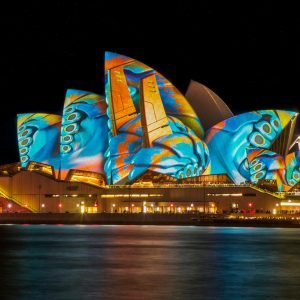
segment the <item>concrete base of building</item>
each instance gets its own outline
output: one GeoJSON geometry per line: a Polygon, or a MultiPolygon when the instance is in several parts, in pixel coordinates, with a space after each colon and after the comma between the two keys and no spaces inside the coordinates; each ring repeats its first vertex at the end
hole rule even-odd
{"type": "Polygon", "coordinates": [[[290,193],[275,193],[248,184],[238,185],[216,182],[173,184],[157,184],[150,186],[141,183],[128,186],[109,186],[97,187],[81,182],[58,181],[33,171],[23,170],[12,176],[0,176],[0,213],[22,213],[28,211],[35,213],[59,213],[82,214],[117,213],[121,215],[134,213],[150,215],[171,214],[181,215],[198,214],[227,214],[232,212],[245,214],[250,213],[267,213],[277,215],[278,213],[295,214],[300,213],[300,191],[294,191],[290,193]]]}

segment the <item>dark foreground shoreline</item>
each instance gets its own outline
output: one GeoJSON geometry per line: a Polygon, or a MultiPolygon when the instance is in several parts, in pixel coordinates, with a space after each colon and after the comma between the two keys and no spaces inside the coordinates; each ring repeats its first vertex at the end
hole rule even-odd
{"type": "Polygon", "coordinates": [[[247,216],[236,218],[232,218],[228,216],[220,215],[221,216],[212,215],[208,216],[188,214],[115,214],[107,213],[91,214],[69,213],[40,213],[42,214],[27,213],[23,214],[19,213],[12,214],[14,213],[4,214],[0,214],[0,224],[65,224],[108,225],[185,225],[208,226],[225,226],[248,227],[273,227],[300,228],[300,218],[291,216],[279,218],[280,217],[261,217],[247,216]]]}

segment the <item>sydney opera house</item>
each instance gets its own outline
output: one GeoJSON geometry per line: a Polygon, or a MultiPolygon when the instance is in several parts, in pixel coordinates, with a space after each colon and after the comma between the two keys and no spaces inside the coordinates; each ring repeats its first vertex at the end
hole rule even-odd
{"type": "Polygon", "coordinates": [[[61,115],[42,113],[23,113],[17,115],[17,134],[20,162],[0,166],[0,212],[80,212],[93,213],[97,212],[140,213],[211,213],[235,211],[256,212],[298,212],[300,208],[300,154],[295,130],[298,113],[284,110],[260,110],[234,115],[228,106],[210,89],[199,83],[191,81],[186,94],[182,94],[164,76],[141,62],[119,54],[107,52],[105,56],[105,96],[79,90],[67,90],[61,115]]]}

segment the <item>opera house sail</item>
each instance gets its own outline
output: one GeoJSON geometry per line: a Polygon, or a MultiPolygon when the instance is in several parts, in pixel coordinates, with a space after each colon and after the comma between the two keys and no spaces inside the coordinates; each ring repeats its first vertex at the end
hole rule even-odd
{"type": "Polygon", "coordinates": [[[83,178],[82,172],[86,172],[88,178],[94,173],[104,174],[104,155],[108,145],[108,133],[106,109],[107,108],[104,97],[91,93],[78,90],[67,90],[63,111],[60,144],[60,179],[65,180],[69,175],[69,179],[83,178]]]}
{"type": "Polygon", "coordinates": [[[234,185],[249,184],[258,186],[264,182],[269,182],[276,186],[277,191],[288,192],[300,182],[300,155],[298,150],[291,151],[298,112],[279,110],[260,110],[234,115],[225,102],[210,89],[199,83],[191,81],[185,96],[165,77],[150,67],[134,59],[116,53],[105,52],[105,95],[101,96],[94,93],[71,89],[67,91],[61,116],[43,113],[19,114],[17,120],[18,142],[21,168],[47,173],[56,180],[84,182],[97,186],[122,185],[130,185],[144,177],[159,176],[163,180],[178,183],[190,178],[197,178],[199,183],[204,176],[225,175],[234,185]]]}

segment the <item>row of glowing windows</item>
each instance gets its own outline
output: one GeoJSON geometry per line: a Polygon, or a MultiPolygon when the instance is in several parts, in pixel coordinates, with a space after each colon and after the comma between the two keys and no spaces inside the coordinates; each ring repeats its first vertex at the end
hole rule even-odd
{"type": "Polygon", "coordinates": [[[142,197],[140,198],[147,197],[161,197],[164,195],[162,194],[110,194],[106,195],[101,195],[101,198],[117,198],[122,197],[127,198],[131,197],[136,198],[142,197]]]}
{"type": "MultiPolygon", "coordinates": [[[[83,200],[80,204],[78,203],[77,202],[76,207],[84,206],[85,202],[83,200]]],[[[187,206],[187,210],[190,210],[194,208],[194,204],[192,202],[188,208],[187,206]]],[[[7,207],[10,208],[12,208],[12,204],[10,202],[7,207]]],[[[41,205],[42,209],[43,207],[44,209],[45,205],[43,202],[41,205]]],[[[213,203],[210,204],[211,207],[215,207],[215,204],[213,203]]],[[[174,207],[174,204],[170,204],[169,206],[170,208],[174,207]]],[[[59,203],[58,206],[60,208],[62,207],[62,203],[59,203]]],[[[94,207],[96,207],[99,205],[96,203],[95,202],[94,207]]],[[[152,207],[154,207],[154,204],[152,203],[149,205],[152,207]]],[[[112,207],[116,207],[116,203],[115,205],[113,202],[112,207]]],[[[144,202],[143,203],[144,206],[148,203],[144,202]]],[[[134,205],[136,204],[131,204],[132,207],[136,206],[134,205]]],[[[28,205],[26,204],[23,206],[28,207],[28,205]]],[[[181,209],[179,206],[178,209],[181,209]]]]}
{"type": "MultiPolygon", "coordinates": [[[[109,194],[105,195],[101,195],[101,198],[121,198],[119,197],[127,198],[131,197],[135,198],[154,197],[161,197],[164,195],[162,194],[109,194]]],[[[57,194],[50,195],[50,197],[52,197],[56,198],[61,196],[64,197],[83,197],[86,195],[71,194],[73,195],[67,194],[61,195],[57,194]]],[[[91,197],[94,195],[90,194],[89,193],[88,197],[91,197]]],[[[97,196],[98,195],[96,195],[93,196],[97,196]]]]}
{"type": "MultiPolygon", "coordinates": [[[[81,204],[77,203],[76,206],[77,207],[84,206],[84,202],[79,203],[81,204]]],[[[12,204],[10,202],[7,206],[9,209],[12,208],[12,204]]],[[[45,208],[45,204],[43,202],[41,205],[42,208],[45,208]]],[[[58,206],[60,208],[62,207],[62,203],[59,203],[58,206]]],[[[94,207],[96,207],[99,205],[96,203],[94,203],[94,207]]],[[[26,204],[23,206],[27,208],[28,206],[28,204],[26,204]]]]}
{"type": "MultiPolygon", "coordinates": [[[[131,197],[135,198],[152,197],[161,197],[164,195],[162,194],[109,194],[105,195],[101,195],[101,198],[127,198],[131,197]]],[[[229,196],[240,197],[244,195],[242,193],[224,194],[212,194],[208,193],[207,196],[229,196]]],[[[61,196],[68,197],[78,197],[79,195],[75,194],[77,195],[63,195],[61,196]]],[[[51,196],[54,197],[60,197],[60,195],[56,194],[55,194],[51,196]]],[[[88,197],[92,197],[91,193],[88,197]]]]}
{"type": "MultiPolygon", "coordinates": [[[[283,206],[300,206],[300,203],[294,202],[293,202],[290,200],[286,201],[288,202],[281,202],[280,205],[283,206]]],[[[191,204],[188,208],[187,206],[187,210],[190,210],[194,208],[194,204],[192,202],[191,204]]],[[[76,207],[79,207],[84,205],[84,201],[83,200],[80,204],[78,203],[77,202],[76,207]]],[[[237,203],[233,203],[232,206],[232,208],[238,208],[238,204],[237,203]]],[[[249,202],[248,205],[249,208],[253,207],[253,203],[249,202]]],[[[7,206],[8,208],[12,208],[12,204],[10,202],[7,206]]],[[[213,203],[210,204],[211,207],[215,207],[215,204],[213,203]]],[[[62,203],[59,203],[58,206],[60,208],[62,207],[62,203]]],[[[45,206],[44,202],[43,204],[42,202],[41,207],[44,208],[45,206]]],[[[94,207],[96,207],[99,205],[96,203],[94,203],[94,207]]],[[[174,207],[174,204],[170,204],[169,207],[174,207]]],[[[155,205],[153,203],[149,205],[152,207],[155,205]]],[[[117,206],[114,204],[111,206],[115,208],[117,206]]],[[[145,200],[143,203],[144,207],[146,204],[145,200]]],[[[27,208],[28,206],[28,204],[23,205],[27,208]]],[[[280,204],[276,203],[276,207],[280,206],[278,205],[280,204]]],[[[134,205],[136,204],[131,204],[132,207],[136,206],[134,205]]],[[[180,207],[177,208],[180,209],[180,207]]]]}

